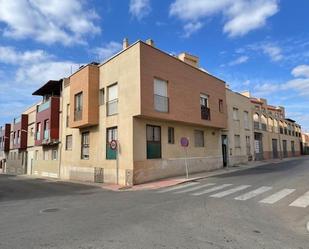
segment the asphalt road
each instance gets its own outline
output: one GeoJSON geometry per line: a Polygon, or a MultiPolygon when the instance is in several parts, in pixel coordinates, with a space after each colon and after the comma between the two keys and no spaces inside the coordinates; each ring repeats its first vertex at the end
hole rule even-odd
{"type": "Polygon", "coordinates": [[[181,249],[213,248],[258,249],[309,249],[309,232],[305,229],[309,218],[308,197],[304,195],[309,189],[309,157],[287,162],[272,164],[237,172],[211,177],[175,188],[156,190],[114,192],[91,186],[60,182],[55,182],[0,175],[0,249],[60,248],[64,249],[73,248],[144,249],[148,248],[181,249]]]}

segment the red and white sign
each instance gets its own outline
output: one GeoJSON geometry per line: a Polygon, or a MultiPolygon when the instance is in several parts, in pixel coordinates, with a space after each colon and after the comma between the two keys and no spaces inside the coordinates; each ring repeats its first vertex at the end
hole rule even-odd
{"type": "Polygon", "coordinates": [[[109,145],[111,146],[109,147],[113,150],[116,150],[117,148],[117,141],[116,140],[112,140],[109,145]]]}

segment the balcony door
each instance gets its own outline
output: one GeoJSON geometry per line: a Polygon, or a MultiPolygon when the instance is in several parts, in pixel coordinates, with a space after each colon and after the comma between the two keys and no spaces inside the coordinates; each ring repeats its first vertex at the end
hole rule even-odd
{"type": "Polygon", "coordinates": [[[156,159],[161,158],[161,127],[157,126],[147,125],[146,128],[147,146],[147,159],[156,159]]]}

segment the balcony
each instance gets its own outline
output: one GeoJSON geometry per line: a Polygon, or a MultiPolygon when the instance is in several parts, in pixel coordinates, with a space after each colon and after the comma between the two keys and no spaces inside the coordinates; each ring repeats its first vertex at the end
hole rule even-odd
{"type": "Polygon", "coordinates": [[[51,101],[49,100],[46,102],[45,102],[38,106],[37,111],[38,113],[48,109],[50,108],[50,105],[51,101]]]}
{"type": "Polygon", "coordinates": [[[154,107],[156,111],[163,112],[169,112],[169,98],[164,96],[158,95],[155,94],[154,97],[154,107]]]}
{"type": "Polygon", "coordinates": [[[27,141],[28,119],[28,115],[24,114],[23,114],[19,117],[14,119],[14,124],[12,127],[12,134],[15,134],[12,139],[13,150],[14,149],[23,149],[27,148],[27,141]]]}
{"type": "Polygon", "coordinates": [[[106,109],[107,107],[107,112],[106,110],[107,116],[115,115],[118,114],[118,99],[117,99],[107,102],[106,109]]]}
{"type": "Polygon", "coordinates": [[[211,119],[210,112],[210,108],[207,107],[202,105],[201,108],[201,119],[205,120],[209,120],[211,119]]]}

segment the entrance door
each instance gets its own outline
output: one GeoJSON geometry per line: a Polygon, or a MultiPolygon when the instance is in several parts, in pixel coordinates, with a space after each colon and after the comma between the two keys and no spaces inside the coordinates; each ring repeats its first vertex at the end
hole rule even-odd
{"type": "Polygon", "coordinates": [[[283,157],[288,157],[287,146],[287,141],[285,140],[281,141],[283,142],[283,157]]]}
{"type": "Polygon", "coordinates": [[[34,151],[28,151],[27,158],[27,174],[30,175],[32,174],[33,161],[34,155],[34,151]]]}
{"type": "Polygon", "coordinates": [[[263,160],[263,149],[262,138],[262,134],[260,133],[256,133],[254,134],[255,142],[255,160],[263,160]]]}
{"type": "Polygon", "coordinates": [[[277,139],[272,139],[272,145],[273,157],[274,159],[278,158],[278,143],[277,139]]]}
{"type": "Polygon", "coordinates": [[[291,146],[292,156],[295,156],[295,145],[294,141],[291,141],[291,146]]]}
{"type": "Polygon", "coordinates": [[[228,142],[227,135],[222,135],[222,149],[223,163],[223,167],[227,167],[227,163],[228,149],[228,142]]]}

